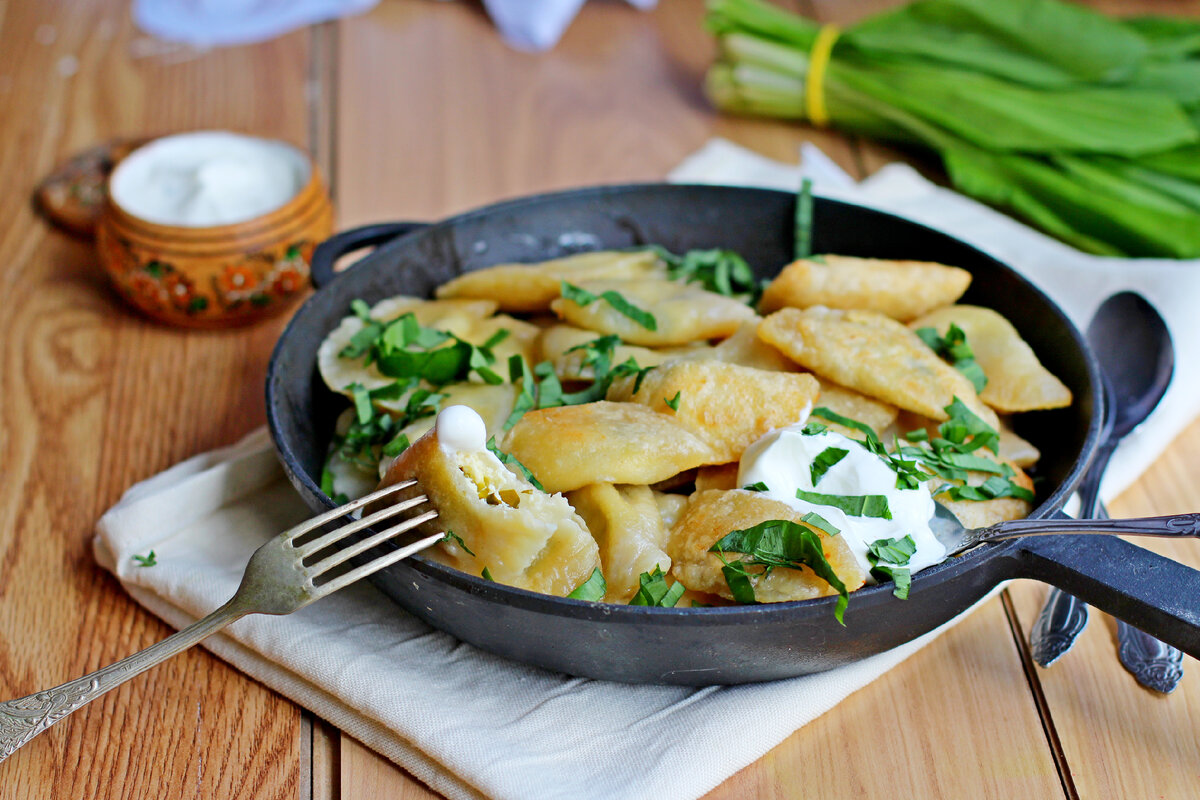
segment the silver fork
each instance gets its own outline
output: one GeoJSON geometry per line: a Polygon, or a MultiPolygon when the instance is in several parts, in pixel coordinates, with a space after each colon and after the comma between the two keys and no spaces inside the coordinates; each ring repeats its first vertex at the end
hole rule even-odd
{"type": "Polygon", "coordinates": [[[0,761],[62,718],[131,678],[195,644],[243,616],[252,613],[286,615],[443,539],[444,533],[430,535],[386,553],[342,573],[329,576],[330,571],[366,551],[437,517],[437,510],[432,508],[361,540],[346,544],[345,537],[429,502],[425,495],[412,497],[345,524],[315,538],[300,542],[309,533],[377,500],[387,498],[416,485],[416,481],[405,481],[385,488],[295,526],[262,545],[251,555],[240,585],[233,597],[214,612],[151,647],[66,684],[0,704],[0,761]],[[334,546],[338,548],[309,566],[304,560],[334,546]]]}

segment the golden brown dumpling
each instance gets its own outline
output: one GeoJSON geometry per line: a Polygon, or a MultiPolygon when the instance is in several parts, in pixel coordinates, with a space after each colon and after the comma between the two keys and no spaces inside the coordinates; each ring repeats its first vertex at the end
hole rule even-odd
{"type": "MultiPolygon", "coordinates": [[[[709,490],[693,495],[684,513],[672,529],[668,541],[667,552],[674,562],[671,573],[689,589],[734,599],[722,571],[722,562],[716,553],[709,553],[709,548],[733,530],[742,530],[769,520],[787,520],[804,525],[802,514],[784,504],[757,493],[738,489],[730,491],[709,490]]],[[[806,567],[802,570],[778,567],[768,575],[751,578],[756,599],[761,602],[776,602],[808,599],[837,593],[833,587],[806,567]]],[[[822,539],[825,556],[849,592],[864,585],[866,575],[844,541],[838,537],[830,537],[818,529],[810,528],[822,539]]],[[[725,556],[729,562],[741,556],[728,552],[725,556]]],[[[750,567],[751,572],[761,571],[761,567],[750,567]]]]}
{"type": "Polygon", "coordinates": [[[746,447],[770,430],[801,422],[818,397],[818,382],[809,374],[766,371],[710,359],[674,361],[658,367],[646,374],[635,394],[636,378],[628,377],[614,382],[607,395],[610,400],[640,403],[674,418],[710,445],[720,464],[737,461],[746,447]]]}
{"type": "Polygon", "coordinates": [[[671,561],[663,550],[666,543],[667,532],[652,490],[647,486],[616,486],[606,483],[587,486],[569,493],[568,500],[582,518],[598,544],[607,590],[605,597],[606,602],[628,603],[640,587],[639,576],[651,572],[657,567],[665,572],[670,569],[671,561]]]}
{"type": "Polygon", "coordinates": [[[549,491],[568,491],[596,483],[654,484],[697,466],[720,461],[710,446],[671,416],[658,413],[638,404],[601,401],[587,404],[542,409],[526,413],[509,433],[503,448],[522,462],[549,491]]]}
{"type": "Polygon", "coordinates": [[[765,313],[788,307],[806,308],[820,306],[845,310],[855,309],[876,311],[901,321],[907,321],[931,310],[956,301],[967,289],[971,281],[971,274],[965,270],[932,262],[883,260],[835,255],[826,255],[797,261],[787,266],[765,289],[759,305],[765,313]]]}
{"type": "Polygon", "coordinates": [[[438,517],[423,526],[429,531],[453,532],[466,546],[465,550],[452,539],[425,551],[432,559],[477,576],[486,567],[495,581],[541,593],[564,596],[583,583],[600,564],[597,545],[582,520],[561,495],[548,495],[508,469],[488,450],[459,451],[439,445],[436,427],[401,454],[388,471],[380,488],[413,478],[438,510],[438,517]]]}
{"type": "Polygon", "coordinates": [[[436,294],[440,298],[477,298],[497,301],[503,310],[518,312],[535,312],[549,309],[551,302],[559,297],[561,281],[566,280],[572,283],[608,278],[643,278],[666,275],[666,268],[653,250],[611,251],[587,252],[534,264],[503,264],[465,273],[439,287],[436,294]]]}

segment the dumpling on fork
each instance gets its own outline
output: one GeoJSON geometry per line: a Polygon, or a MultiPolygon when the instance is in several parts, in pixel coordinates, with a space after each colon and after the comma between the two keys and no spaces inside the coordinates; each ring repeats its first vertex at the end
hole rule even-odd
{"type": "Polygon", "coordinates": [[[383,478],[380,488],[413,478],[440,513],[424,527],[447,532],[447,539],[424,553],[436,561],[477,576],[486,568],[493,581],[540,593],[564,596],[580,585],[600,566],[598,547],[584,523],[561,494],[546,494],[524,478],[510,471],[485,445],[486,430],[482,418],[466,406],[452,406],[440,412],[436,425],[399,456],[383,478]]]}

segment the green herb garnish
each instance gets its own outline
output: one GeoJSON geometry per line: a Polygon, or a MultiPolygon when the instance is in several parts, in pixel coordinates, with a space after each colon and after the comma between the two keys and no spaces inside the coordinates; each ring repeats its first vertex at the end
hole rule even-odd
{"type": "Polygon", "coordinates": [[[821,539],[817,534],[800,524],[787,520],[768,520],[747,529],[732,531],[711,547],[710,551],[718,554],[724,564],[722,571],[733,595],[738,602],[754,602],[753,587],[746,566],[761,566],[765,569],[759,574],[765,576],[776,568],[800,569],[806,566],[831,585],[840,594],[835,609],[835,617],[844,625],[843,615],[848,603],[848,591],[825,556],[821,539]],[[724,554],[730,552],[743,554],[750,557],[743,561],[727,561],[724,554]]]}
{"type": "Polygon", "coordinates": [[[911,571],[907,566],[916,549],[915,542],[909,534],[902,538],[884,539],[878,540],[869,545],[867,556],[872,566],[871,573],[877,580],[891,579],[894,583],[893,595],[900,599],[907,599],[911,583],[911,571]]]}
{"type": "Polygon", "coordinates": [[[802,518],[803,522],[821,530],[831,537],[839,534],[840,530],[818,513],[814,512],[806,512],[802,518]]]}
{"type": "Polygon", "coordinates": [[[813,199],[812,194],[812,181],[808,178],[804,178],[801,183],[796,202],[794,228],[794,256],[797,260],[808,258],[812,252],[813,199]]]}
{"type": "Polygon", "coordinates": [[[744,490],[758,492],[765,492],[770,491],[766,483],[762,481],[759,481],[743,487],[744,490]]]}
{"type": "Polygon", "coordinates": [[[828,470],[842,460],[850,451],[841,448],[829,447],[819,453],[810,466],[810,473],[813,486],[815,487],[828,470]]]}
{"type": "Polygon", "coordinates": [[[835,507],[852,516],[892,519],[886,495],[846,495],[826,494],[796,489],[796,498],[819,505],[825,505],[835,507]]]}
{"type": "Polygon", "coordinates": [[[734,251],[718,249],[688,251],[682,256],[677,256],[661,248],[654,248],[659,256],[668,266],[668,278],[672,280],[682,279],[689,283],[699,283],[707,290],[724,296],[749,295],[755,303],[763,285],[756,280],[752,270],[744,258],[734,251]]]}
{"type": "Polygon", "coordinates": [[[488,568],[486,566],[482,568],[481,574],[481,578],[494,583],[494,579],[491,574],[488,568]]]}
{"type": "Polygon", "coordinates": [[[149,567],[157,565],[157,561],[155,551],[151,550],[147,555],[133,555],[132,560],[136,562],[139,567],[149,567]]]}
{"type": "Polygon", "coordinates": [[[971,381],[977,393],[983,391],[987,384],[988,380],[981,367],[976,361],[971,346],[967,343],[965,332],[955,324],[951,323],[945,337],[941,337],[933,327],[919,328],[915,333],[935,352],[971,381]]]}
{"type": "Polygon", "coordinates": [[[681,391],[677,391],[674,397],[670,399],[664,399],[665,404],[674,411],[678,410],[681,397],[681,391]]]}
{"type": "Polygon", "coordinates": [[[607,590],[606,582],[599,568],[594,568],[590,576],[566,596],[569,598],[588,601],[598,601],[602,600],[607,590]]]}
{"type": "Polygon", "coordinates": [[[628,605],[635,605],[670,608],[675,606],[686,589],[682,583],[676,583],[668,585],[665,576],[660,567],[656,565],[652,572],[643,572],[639,577],[639,588],[630,601],[628,605]]]}
{"type": "Polygon", "coordinates": [[[562,297],[584,307],[598,300],[603,300],[619,313],[625,316],[647,330],[656,331],[657,327],[656,319],[653,315],[630,302],[617,292],[612,290],[605,291],[598,296],[566,281],[561,281],[561,288],[562,297]]]}
{"type": "Polygon", "coordinates": [[[454,543],[468,554],[474,557],[475,553],[466,545],[462,538],[451,531],[446,531],[440,543],[454,543]]]}
{"type": "Polygon", "coordinates": [[[501,451],[496,444],[494,435],[486,442],[486,446],[503,464],[513,467],[530,483],[540,491],[545,491],[544,487],[527,467],[523,464],[512,454],[501,451]]]}

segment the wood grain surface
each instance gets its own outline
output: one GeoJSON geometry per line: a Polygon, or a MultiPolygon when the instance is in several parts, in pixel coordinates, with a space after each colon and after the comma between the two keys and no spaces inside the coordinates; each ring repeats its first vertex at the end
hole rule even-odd
{"type": "MultiPolygon", "coordinates": [[[[226,332],[181,332],[146,322],[124,307],[102,280],[89,244],[49,229],[28,201],[36,181],[66,155],[106,138],[218,126],[286,139],[310,148],[330,177],[342,227],[383,219],[432,219],[507,197],[592,183],[656,180],[712,136],[723,136],[777,159],[794,161],[799,143],[811,140],[856,177],[913,154],[798,124],[716,116],[698,87],[713,53],[699,0],[661,0],[657,11],[642,14],[620,2],[589,2],[555,50],[535,56],[507,49],[476,2],[385,1],[370,13],[306,29],[263,44],[202,52],[153,40],[133,27],[124,1],[0,2],[0,216],[0,471],[0,696],[20,696],[94,669],[166,636],[169,629],[135,604],[93,561],[89,544],[94,521],[129,485],[193,454],[228,443],[261,423],[264,368],[282,321],[226,332]]],[[[1111,621],[1098,612],[1074,651],[1048,671],[1031,666],[1023,641],[1046,591],[1042,585],[1020,582],[912,658],[801,730],[711,793],[709,798],[991,797],[1196,798],[1200,774],[1200,667],[1189,658],[1184,683],[1166,699],[1140,689],[1116,661],[1111,621]]],[[[424,798],[438,796],[372,751],[201,650],[193,650],[110,694],[0,764],[0,798],[424,798]]],[[[1111,509],[1116,516],[1200,509],[1198,422],[1111,509]]],[[[891,4],[893,0],[818,1],[792,6],[841,24],[891,4]]],[[[1200,3],[1105,0],[1107,11],[1200,12],[1200,3]]],[[[1199,567],[1200,551],[1184,544],[1152,548],[1199,567]]],[[[917,154],[917,165],[937,178],[937,164],[917,154]]]]}

